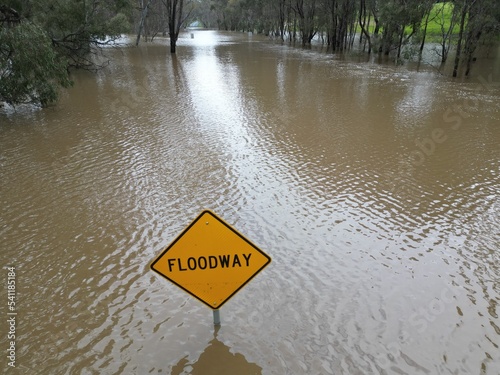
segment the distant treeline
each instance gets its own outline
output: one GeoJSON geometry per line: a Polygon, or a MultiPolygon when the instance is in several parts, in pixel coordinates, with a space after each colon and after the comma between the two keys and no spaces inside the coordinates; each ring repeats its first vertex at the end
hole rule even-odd
{"type": "Polygon", "coordinates": [[[457,77],[460,65],[464,67],[464,73],[468,76],[476,49],[482,43],[497,42],[500,32],[500,0],[458,0],[446,2],[407,0],[105,0],[0,0],[0,101],[12,104],[25,103],[36,103],[44,106],[56,101],[59,88],[71,85],[69,74],[71,68],[97,69],[95,56],[103,45],[111,43],[123,33],[137,34],[137,45],[141,39],[148,41],[159,35],[170,36],[170,52],[175,53],[177,39],[180,29],[193,23],[224,30],[259,32],[285,41],[309,45],[315,38],[328,45],[332,51],[347,51],[355,47],[366,53],[379,53],[400,58],[405,45],[411,45],[422,51],[427,40],[438,43],[440,56],[443,63],[447,60],[451,46],[456,48],[453,75],[457,77]]]}
{"type": "MultiPolygon", "coordinates": [[[[208,28],[216,28],[223,30],[257,32],[290,42],[298,42],[305,46],[311,44],[314,39],[326,44],[334,51],[347,51],[355,47],[367,53],[380,53],[393,56],[399,60],[405,46],[412,45],[412,51],[422,52],[427,41],[439,44],[438,52],[442,63],[447,61],[451,47],[456,51],[453,72],[453,76],[457,76],[460,64],[465,66],[464,75],[469,74],[475,51],[479,45],[498,42],[500,33],[500,0],[457,0],[445,2],[438,2],[431,0],[298,0],[186,0],[184,7],[187,13],[185,26],[193,23],[208,28]]],[[[158,34],[167,35],[167,20],[163,0],[141,0],[149,12],[144,22],[143,38],[152,40],[158,34]]]]}
{"type": "Polygon", "coordinates": [[[315,37],[327,44],[334,51],[342,51],[352,49],[355,40],[361,42],[363,50],[368,53],[381,53],[388,55],[392,53],[399,59],[403,46],[411,43],[417,46],[421,52],[427,39],[440,45],[441,62],[445,63],[451,46],[456,46],[456,58],[453,76],[457,75],[459,64],[465,63],[465,75],[469,73],[475,50],[479,44],[498,40],[500,33],[500,0],[458,0],[446,2],[437,2],[433,0],[262,0],[212,0],[208,11],[201,7],[197,18],[206,26],[227,30],[245,30],[268,34],[289,41],[298,41],[303,45],[309,45],[315,37]]]}

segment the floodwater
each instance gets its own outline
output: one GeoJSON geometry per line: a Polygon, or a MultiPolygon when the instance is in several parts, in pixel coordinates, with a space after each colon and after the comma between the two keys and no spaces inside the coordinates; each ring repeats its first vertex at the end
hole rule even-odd
{"type": "MultiPolygon", "coordinates": [[[[40,110],[2,108],[0,115],[0,258],[2,266],[16,267],[16,374],[500,374],[500,64],[483,65],[470,79],[455,81],[429,67],[412,68],[346,60],[324,52],[288,47],[253,35],[195,31],[180,38],[177,57],[169,55],[165,39],[141,47],[107,51],[113,57],[110,66],[96,74],[77,72],[74,87],[64,92],[56,107],[40,110]],[[221,308],[222,327],[214,332],[211,309],[148,269],[151,262],[204,208],[213,210],[272,257],[273,262],[221,308]]],[[[1,373],[10,373],[7,361],[7,287],[2,287],[1,373]]],[[[7,286],[8,272],[3,268],[2,284],[7,286]]]]}

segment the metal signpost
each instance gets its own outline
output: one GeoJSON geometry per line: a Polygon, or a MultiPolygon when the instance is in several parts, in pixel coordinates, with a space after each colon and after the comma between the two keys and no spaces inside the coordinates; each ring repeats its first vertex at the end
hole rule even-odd
{"type": "Polygon", "coordinates": [[[220,325],[220,317],[219,308],[241,289],[257,274],[271,262],[271,258],[237,231],[212,212],[205,209],[151,264],[151,269],[187,292],[214,310],[214,325],[220,325]]]}

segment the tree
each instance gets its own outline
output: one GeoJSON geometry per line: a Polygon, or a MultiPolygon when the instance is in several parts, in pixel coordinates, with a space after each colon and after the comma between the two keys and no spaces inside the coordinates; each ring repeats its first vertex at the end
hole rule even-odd
{"type": "Polygon", "coordinates": [[[293,8],[299,18],[299,26],[301,34],[302,40],[302,45],[304,46],[311,43],[312,40],[317,32],[317,28],[315,23],[316,5],[316,0],[296,0],[293,8]]]}
{"type": "Polygon", "coordinates": [[[414,33],[419,30],[422,19],[428,9],[425,5],[425,2],[420,2],[405,0],[385,0],[380,7],[380,18],[383,26],[382,39],[382,43],[380,49],[385,55],[389,55],[390,51],[394,49],[398,51],[396,56],[399,58],[403,44],[407,42],[414,33]],[[411,31],[406,36],[407,27],[411,27],[411,31]]]}
{"type": "Polygon", "coordinates": [[[453,77],[457,77],[460,64],[465,57],[466,67],[465,76],[469,75],[474,54],[478,45],[489,37],[496,35],[497,37],[500,27],[500,4],[495,0],[462,0],[460,8],[460,25],[453,71],[453,77]]]}
{"type": "Polygon", "coordinates": [[[183,0],[163,0],[167,8],[168,21],[170,42],[170,52],[175,54],[176,50],[176,45],[179,33],[182,23],[183,0]]]}
{"type": "MultiPolygon", "coordinates": [[[[434,5],[435,4],[434,0],[425,0],[425,1],[421,3],[424,8],[424,17],[423,30],[418,34],[421,34],[421,42],[419,52],[420,59],[421,58],[425,44],[429,22],[433,22],[437,19],[438,15],[439,14],[435,14],[434,13],[431,19],[431,14],[433,13],[434,5]]],[[[444,9],[444,5],[443,8],[441,9],[444,9]]]]}
{"type": "Polygon", "coordinates": [[[111,43],[123,33],[129,30],[127,11],[131,9],[130,0],[111,0],[104,2],[97,0],[3,0],[4,4],[0,8],[0,100],[13,104],[30,102],[45,106],[56,101],[59,87],[67,87],[70,83],[68,70],[73,67],[91,69],[97,68],[93,56],[99,51],[101,46],[111,43]]]}
{"type": "Polygon", "coordinates": [[[279,34],[282,42],[283,40],[284,42],[285,25],[287,10],[287,5],[286,0],[278,0],[278,15],[279,13],[278,20],[278,24],[279,34]]]}
{"type": "Polygon", "coordinates": [[[449,3],[443,3],[439,5],[436,4],[437,11],[436,13],[435,22],[439,25],[440,29],[440,34],[441,38],[440,45],[441,49],[440,53],[441,60],[441,64],[444,64],[447,60],[448,55],[451,44],[451,38],[453,34],[453,31],[456,25],[460,11],[459,7],[453,4],[449,3]],[[448,20],[445,15],[446,14],[445,10],[450,7],[453,7],[451,16],[448,20]]]}
{"type": "Polygon", "coordinates": [[[458,67],[459,67],[462,50],[462,46],[464,37],[464,33],[466,24],[468,9],[470,5],[467,0],[463,0],[463,1],[460,13],[460,26],[455,58],[454,63],[453,73],[453,77],[457,77],[458,73],[458,67]]]}
{"type": "Polygon", "coordinates": [[[330,0],[327,4],[328,12],[326,13],[330,14],[329,27],[329,43],[334,51],[343,51],[350,48],[351,43],[349,41],[354,35],[354,28],[356,21],[356,17],[357,11],[356,2],[351,0],[330,0]]]}
{"type": "Polygon", "coordinates": [[[468,76],[470,72],[475,51],[482,41],[486,41],[494,32],[498,30],[500,22],[498,15],[500,7],[498,0],[480,0],[471,2],[469,9],[468,20],[466,30],[466,35],[464,55],[466,66],[465,75],[468,76]]]}
{"type": "MultiPolygon", "coordinates": [[[[372,49],[372,42],[371,37],[368,31],[367,23],[366,18],[368,13],[367,10],[366,4],[366,0],[360,0],[360,6],[358,14],[359,17],[358,20],[360,26],[363,34],[368,42],[368,54],[370,54],[372,49]]],[[[361,42],[361,37],[360,40],[361,42]]]]}
{"type": "Polygon", "coordinates": [[[67,87],[71,84],[66,67],[68,63],[63,59],[59,58],[53,47],[50,39],[40,27],[26,20],[22,20],[20,14],[15,10],[4,5],[0,9],[0,101],[4,101],[12,105],[23,103],[32,103],[46,106],[56,101],[59,87],[67,87]]]}
{"type": "MultiPolygon", "coordinates": [[[[66,57],[72,67],[92,69],[96,66],[92,56],[98,52],[100,47],[111,44],[124,33],[130,30],[127,14],[131,11],[131,4],[126,0],[111,0],[107,1],[93,0],[39,0],[33,3],[30,18],[33,22],[41,26],[51,39],[54,47],[60,55],[66,57]]],[[[30,0],[22,0],[28,2],[30,0]]]]}
{"type": "Polygon", "coordinates": [[[187,15],[183,17],[184,5],[184,0],[162,0],[166,6],[167,10],[168,22],[168,26],[170,41],[170,53],[176,53],[176,45],[181,27],[185,21],[189,17],[190,11],[187,15]]]}
{"type": "MultiPolygon", "coordinates": [[[[194,3],[189,3],[189,9],[186,14],[184,10],[184,0],[161,0],[161,4],[158,2],[156,9],[157,16],[160,15],[160,22],[156,22],[155,28],[151,31],[155,36],[159,31],[164,32],[163,25],[164,20],[168,20],[168,30],[170,41],[170,53],[176,53],[176,46],[179,34],[182,27],[191,14],[195,7],[194,3]]],[[[139,43],[141,34],[144,27],[149,10],[154,4],[154,0],[141,0],[141,12],[136,43],[137,46],[139,43]]]]}

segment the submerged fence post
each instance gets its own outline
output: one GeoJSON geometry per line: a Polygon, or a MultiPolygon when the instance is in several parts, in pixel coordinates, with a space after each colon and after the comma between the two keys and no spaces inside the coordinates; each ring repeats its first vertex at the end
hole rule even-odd
{"type": "Polygon", "coordinates": [[[218,309],[214,310],[213,311],[213,315],[214,325],[216,326],[220,326],[220,310],[218,309]]]}

